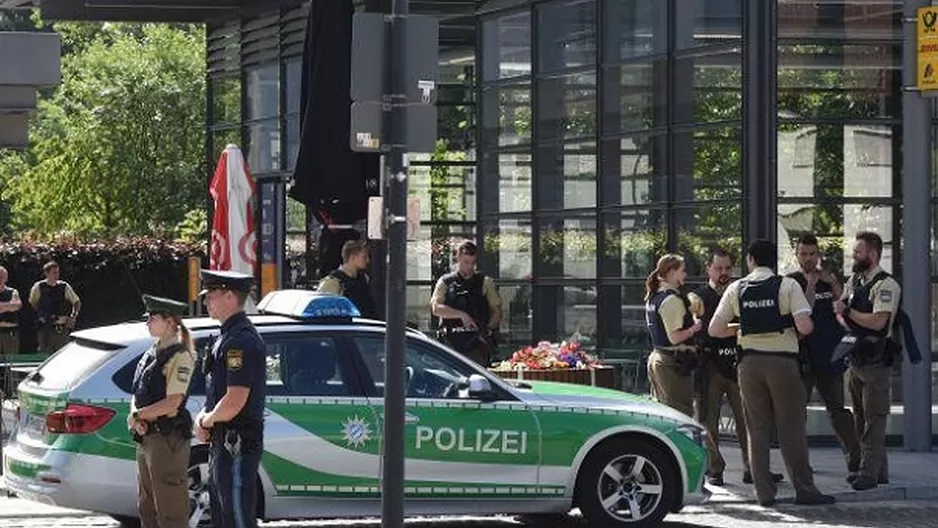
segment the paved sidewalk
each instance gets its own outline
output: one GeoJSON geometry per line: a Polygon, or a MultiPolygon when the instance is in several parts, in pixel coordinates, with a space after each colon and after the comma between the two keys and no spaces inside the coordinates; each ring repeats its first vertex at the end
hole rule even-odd
{"type": "MultiPolygon", "coordinates": [[[[839,448],[821,448],[815,447],[810,449],[810,463],[814,470],[815,483],[821,492],[834,495],[839,502],[862,502],[908,500],[938,500],[938,452],[914,453],[892,448],[888,452],[890,483],[867,491],[859,492],[853,490],[845,479],[847,473],[845,460],[839,448]]],[[[707,486],[714,493],[710,502],[756,501],[753,485],[742,484],[742,465],[739,446],[735,442],[723,441],[720,446],[727,465],[724,475],[725,487],[707,486]]],[[[788,502],[794,500],[794,492],[779,449],[772,449],[772,471],[784,473],[786,479],[779,484],[777,499],[788,502]]]]}

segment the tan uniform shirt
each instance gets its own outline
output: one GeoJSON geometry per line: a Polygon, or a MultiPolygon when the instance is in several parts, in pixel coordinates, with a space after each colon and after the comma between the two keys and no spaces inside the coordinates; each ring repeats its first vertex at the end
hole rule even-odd
{"type": "MultiPolygon", "coordinates": [[[[901,285],[891,276],[880,281],[874,285],[870,292],[869,299],[873,304],[873,313],[890,312],[890,318],[887,327],[887,337],[891,337],[893,333],[893,326],[899,307],[901,295],[901,285]]],[[[853,292],[853,282],[852,277],[844,286],[842,300],[849,305],[853,292]]],[[[879,265],[862,275],[862,284],[867,284],[879,273],[884,271],[879,265]]]]}
{"type": "MultiPolygon", "coordinates": [[[[482,292],[487,301],[492,312],[501,308],[501,300],[497,288],[493,279],[487,276],[483,280],[482,292]]],[[[436,284],[431,297],[431,304],[445,304],[445,300],[447,288],[441,277],[436,284]]],[[[484,321],[483,324],[488,324],[488,321],[484,321]]]]}
{"type": "MultiPolygon", "coordinates": [[[[341,283],[338,279],[330,275],[321,279],[317,288],[317,292],[340,295],[344,294],[341,283]]],[[[351,277],[355,278],[355,275],[351,274],[346,268],[340,267],[339,269],[351,277]]]]}
{"type": "MultiPolygon", "coordinates": [[[[79,298],[71,286],[63,281],[57,281],[56,284],[65,283],[65,293],[64,295],[67,302],[73,306],[81,300],[79,298]]],[[[43,281],[37,281],[30,290],[29,301],[34,308],[38,306],[41,294],[40,291],[40,286],[43,281]]],[[[59,318],[60,322],[68,316],[63,316],[59,318]]]]}
{"type": "MultiPolygon", "coordinates": [[[[181,350],[172,356],[164,366],[162,372],[166,380],[166,396],[170,396],[176,394],[185,394],[188,390],[195,363],[195,359],[193,353],[187,350],[181,350]]],[[[177,414],[175,411],[167,416],[173,417],[177,414]]]]}
{"type": "MultiPolygon", "coordinates": [[[[662,320],[665,331],[669,334],[683,329],[685,313],[688,312],[683,300],[679,295],[671,294],[664,299],[659,306],[658,313],[662,320]]],[[[677,345],[670,347],[666,347],[667,350],[692,350],[695,348],[690,343],[677,345]]],[[[666,283],[661,283],[657,292],[672,290],[678,292],[678,288],[666,283]]]]}
{"type": "MultiPolygon", "coordinates": [[[[799,349],[797,332],[793,327],[785,328],[782,333],[752,334],[744,336],[738,331],[738,343],[741,348],[769,352],[789,352],[797,355],[799,349]]],[[[774,274],[770,268],[760,267],[742,279],[735,281],[729,285],[721,299],[714,316],[728,322],[740,316],[739,299],[739,289],[741,280],[762,280],[770,277],[774,274]]],[[[778,306],[782,316],[790,314],[794,315],[805,314],[810,316],[812,309],[805,296],[800,286],[795,280],[788,277],[783,277],[779,291],[778,306]]]]}

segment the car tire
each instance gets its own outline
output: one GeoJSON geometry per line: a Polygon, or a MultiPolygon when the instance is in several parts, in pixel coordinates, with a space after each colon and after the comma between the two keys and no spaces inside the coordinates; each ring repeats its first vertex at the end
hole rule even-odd
{"type": "Polygon", "coordinates": [[[587,457],[580,469],[577,480],[576,491],[579,508],[591,527],[640,527],[657,526],[672,508],[680,496],[681,481],[668,453],[646,441],[628,437],[617,437],[601,443],[587,457]],[[633,515],[633,509],[637,510],[637,515],[633,515]]]}
{"type": "Polygon", "coordinates": [[[120,523],[121,528],[139,528],[141,524],[139,519],[135,517],[112,515],[111,517],[120,523]]]}
{"type": "Polygon", "coordinates": [[[189,466],[187,470],[189,497],[189,510],[190,520],[196,507],[202,508],[203,514],[197,526],[201,528],[208,528],[212,526],[208,489],[209,461],[209,451],[206,445],[196,445],[191,448],[189,466]]]}

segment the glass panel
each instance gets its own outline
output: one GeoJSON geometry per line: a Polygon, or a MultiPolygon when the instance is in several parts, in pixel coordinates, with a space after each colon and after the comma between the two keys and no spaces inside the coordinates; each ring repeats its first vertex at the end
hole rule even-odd
{"type": "Polygon", "coordinates": [[[482,81],[485,82],[512,77],[528,75],[531,73],[531,17],[529,11],[522,12],[482,21],[482,81]]]}
{"type": "MultiPolygon", "coordinates": [[[[532,242],[532,227],[529,219],[499,219],[496,224],[487,222],[485,229],[483,241],[485,254],[493,256],[497,260],[496,277],[503,279],[520,279],[527,280],[531,278],[532,268],[531,246],[532,242]]],[[[491,269],[488,265],[485,269],[491,269]]]]}
{"type": "Polygon", "coordinates": [[[603,21],[604,41],[603,60],[608,63],[636,56],[667,52],[667,20],[668,2],[662,1],[634,0],[606,0],[603,5],[603,21]]]}
{"type": "Polygon", "coordinates": [[[639,209],[635,210],[603,214],[603,233],[605,245],[602,272],[602,277],[624,277],[645,279],[655,265],[667,246],[666,221],[666,213],[662,210],[639,209]]]}
{"type": "MultiPolygon", "coordinates": [[[[241,147],[241,128],[230,128],[232,129],[218,130],[211,131],[212,136],[213,152],[213,163],[217,163],[217,161],[228,144],[232,144],[241,147]]],[[[214,166],[213,164],[212,170],[214,170],[214,166]]]]}
{"type": "MultiPolygon", "coordinates": [[[[844,237],[840,234],[826,234],[817,234],[819,252],[822,266],[835,271],[843,282],[844,276],[840,273],[843,268],[844,250],[844,237]]],[[[788,233],[792,238],[787,239],[779,238],[778,247],[778,267],[779,273],[786,274],[800,270],[796,257],[796,245],[797,239],[803,232],[792,231],[788,233]]],[[[854,241],[850,240],[846,247],[852,250],[854,241]]]]}
{"type": "Polygon", "coordinates": [[[288,232],[304,232],[306,225],[306,205],[298,201],[293,198],[288,196],[286,199],[286,228],[288,232]]]}
{"type": "Polygon", "coordinates": [[[476,106],[472,104],[460,104],[458,105],[437,105],[438,119],[437,117],[438,127],[437,137],[441,140],[446,141],[451,150],[470,151],[475,151],[475,118],[476,106]]]}
{"type": "Polygon", "coordinates": [[[852,273],[852,251],[857,233],[861,231],[873,231],[880,235],[885,243],[881,265],[887,271],[893,271],[893,235],[894,231],[893,206],[861,204],[820,204],[802,203],[800,204],[778,204],[778,222],[779,260],[787,267],[796,262],[793,249],[788,242],[802,233],[812,233],[820,238],[825,237],[831,239],[829,248],[824,253],[829,256],[832,269],[839,270],[842,275],[849,277],[852,273]]]}
{"type": "Polygon", "coordinates": [[[540,231],[540,239],[538,261],[539,266],[538,277],[595,278],[597,265],[597,235],[596,216],[589,215],[576,217],[540,219],[539,223],[540,231]]]}
{"type": "Polygon", "coordinates": [[[483,113],[482,124],[483,128],[482,135],[483,144],[487,146],[507,146],[525,143],[530,143],[532,122],[531,107],[531,91],[529,83],[517,85],[492,87],[484,89],[482,97],[483,113]]]}
{"type": "Polygon", "coordinates": [[[596,150],[595,143],[571,143],[545,146],[538,149],[538,171],[536,187],[538,194],[538,208],[543,209],[568,209],[596,206],[596,150]]]}
{"type": "Polygon", "coordinates": [[[280,170],[281,166],[281,157],[280,128],[278,120],[274,119],[252,124],[245,126],[248,148],[246,155],[249,169],[253,175],[280,170]]]}
{"type": "Polygon", "coordinates": [[[490,174],[485,176],[486,185],[482,190],[486,196],[497,196],[498,203],[491,207],[487,207],[485,211],[510,212],[526,212],[531,211],[531,180],[532,174],[531,167],[532,155],[525,153],[495,153],[484,155],[495,163],[485,163],[485,170],[490,174]],[[491,188],[496,185],[496,189],[491,188]]]}
{"type": "Polygon", "coordinates": [[[730,253],[737,268],[741,269],[742,229],[743,222],[741,202],[733,203],[718,203],[696,206],[692,208],[680,208],[675,211],[678,238],[677,243],[678,252],[685,256],[687,274],[692,277],[703,277],[706,273],[706,261],[708,254],[712,248],[718,247],[730,253]]]}
{"type": "Polygon", "coordinates": [[[457,225],[435,225],[427,223],[420,225],[417,240],[407,242],[408,249],[407,260],[407,279],[413,281],[434,281],[452,269],[452,256],[457,244],[466,239],[475,239],[475,230],[473,224],[457,225]]]}
{"type": "Polygon", "coordinates": [[[535,285],[535,300],[539,313],[541,330],[538,334],[538,339],[547,339],[552,341],[577,340],[583,345],[590,347],[596,345],[597,333],[597,288],[593,286],[571,285],[535,285]]]}
{"type": "Polygon", "coordinates": [[[245,70],[246,86],[246,119],[251,120],[279,116],[280,87],[279,80],[280,72],[279,65],[274,64],[257,68],[245,70]]]}
{"type": "Polygon", "coordinates": [[[862,45],[821,44],[815,45],[779,45],[778,64],[778,110],[780,118],[862,118],[901,117],[901,49],[899,45],[888,44],[862,45]]]}
{"type": "Polygon", "coordinates": [[[613,134],[634,130],[664,126],[667,120],[667,60],[632,63],[606,68],[604,99],[603,104],[604,133],[613,134]]]}
{"type": "Polygon", "coordinates": [[[283,388],[283,395],[334,396],[353,396],[344,379],[348,376],[339,357],[339,348],[332,338],[311,337],[303,339],[289,339],[281,337],[267,342],[268,360],[268,391],[273,392],[278,386],[283,388]]]}
{"type": "Polygon", "coordinates": [[[778,197],[892,197],[894,187],[893,177],[898,168],[893,166],[893,158],[899,159],[901,146],[901,131],[899,127],[865,125],[792,125],[780,124],[778,132],[778,197]]]}
{"type": "Polygon", "coordinates": [[[664,134],[654,135],[634,134],[621,139],[606,140],[603,147],[604,169],[602,194],[606,205],[638,205],[668,201],[666,176],[665,178],[667,138],[664,134]]]}
{"type": "Polygon", "coordinates": [[[529,283],[513,284],[498,284],[499,292],[502,303],[502,321],[500,329],[501,338],[498,343],[498,360],[507,359],[519,347],[533,344],[532,326],[533,302],[532,287],[529,283]]]}
{"type": "Polygon", "coordinates": [[[596,96],[596,73],[588,72],[538,80],[538,141],[547,141],[555,139],[564,139],[594,137],[597,129],[596,96]]]}
{"type": "Polygon", "coordinates": [[[574,68],[594,64],[596,57],[596,0],[573,0],[575,1],[545,3],[537,5],[538,25],[538,72],[546,72],[569,68],[574,68]]]}
{"type": "Polygon", "coordinates": [[[291,114],[300,112],[300,107],[302,79],[302,62],[298,60],[285,61],[284,67],[285,71],[285,100],[285,113],[291,114]]]}
{"type": "Polygon", "coordinates": [[[801,0],[778,0],[778,26],[779,36],[785,38],[796,38],[834,40],[846,39],[853,40],[885,40],[901,38],[902,0],[841,0],[834,2],[812,2],[801,0]]]}
{"type": "Polygon", "coordinates": [[[213,125],[228,124],[237,124],[241,122],[241,79],[237,77],[211,79],[212,93],[212,110],[211,121],[213,125]]]}
{"type": "Polygon", "coordinates": [[[429,332],[431,327],[431,315],[429,305],[432,292],[432,286],[426,285],[406,285],[406,323],[415,325],[420,331],[429,332]]]}
{"type": "Polygon", "coordinates": [[[475,220],[476,198],[475,166],[466,164],[468,160],[466,153],[442,151],[435,154],[426,161],[415,161],[416,155],[412,155],[409,167],[410,177],[409,194],[417,197],[421,205],[421,222],[440,222],[471,221],[475,220]]]}
{"type": "Polygon", "coordinates": [[[285,123],[285,145],[287,158],[286,159],[286,168],[291,171],[295,166],[299,151],[301,141],[300,134],[300,119],[299,115],[287,116],[285,123]]]}
{"type": "Polygon", "coordinates": [[[714,44],[742,38],[742,0],[680,0],[680,8],[674,11],[676,45],[678,50],[709,44],[714,44]]]}
{"type": "Polygon", "coordinates": [[[676,123],[702,123],[742,119],[742,84],[741,49],[715,51],[675,60],[673,73],[675,81],[674,102],[675,119],[676,123]]]}
{"type": "Polygon", "coordinates": [[[675,201],[692,201],[730,199],[741,197],[742,148],[740,126],[702,129],[676,133],[673,142],[675,168],[675,201]]]}

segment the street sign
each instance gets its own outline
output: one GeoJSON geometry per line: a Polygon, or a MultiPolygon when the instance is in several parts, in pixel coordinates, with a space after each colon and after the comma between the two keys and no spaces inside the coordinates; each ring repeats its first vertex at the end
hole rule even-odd
{"type": "MultiPolygon", "coordinates": [[[[389,57],[386,52],[390,29],[390,19],[385,13],[354,13],[351,58],[351,77],[350,148],[357,152],[386,152],[390,147],[385,128],[385,114],[392,111],[392,99],[386,91],[386,77],[389,57]]],[[[434,152],[437,133],[437,109],[439,45],[439,23],[436,17],[425,15],[407,15],[398,19],[405,19],[405,53],[403,69],[406,85],[402,98],[394,98],[394,105],[403,106],[405,137],[405,145],[398,145],[412,152],[434,152]]]]}
{"type": "Polygon", "coordinates": [[[938,90],[938,7],[925,7],[917,9],[917,88],[921,91],[929,91],[938,90]]]}

